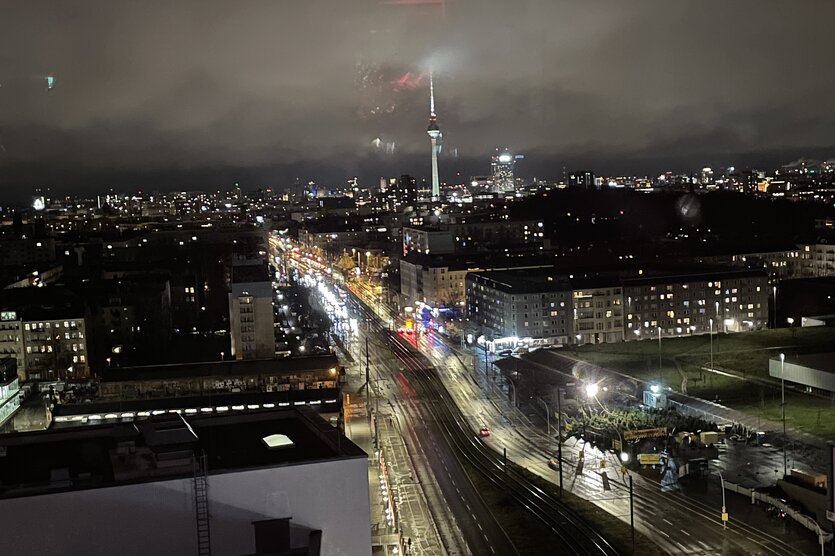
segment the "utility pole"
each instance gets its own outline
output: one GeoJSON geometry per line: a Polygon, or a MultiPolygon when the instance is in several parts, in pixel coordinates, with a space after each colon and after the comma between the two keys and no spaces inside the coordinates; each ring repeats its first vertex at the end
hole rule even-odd
{"type": "Polygon", "coordinates": [[[369,355],[369,342],[368,337],[366,334],[365,341],[366,365],[366,388],[370,387],[370,367],[369,360],[370,362],[369,355]]]}

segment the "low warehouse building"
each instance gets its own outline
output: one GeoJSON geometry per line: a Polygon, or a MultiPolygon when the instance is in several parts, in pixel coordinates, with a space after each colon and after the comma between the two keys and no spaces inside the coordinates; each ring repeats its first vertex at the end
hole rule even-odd
{"type": "Polygon", "coordinates": [[[798,384],[806,387],[809,392],[814,390],[835,393],[835,353],[821,353],[817,354],[787,356],[783,363],[779,356],[771,358],[769,362],[769,376],[779,379],[783,379],[787,382],[798,384]]]}

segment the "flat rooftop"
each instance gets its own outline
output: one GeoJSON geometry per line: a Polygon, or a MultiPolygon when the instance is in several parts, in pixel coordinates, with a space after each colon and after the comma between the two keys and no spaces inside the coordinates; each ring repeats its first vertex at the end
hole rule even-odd
{"type": "Polygon", "coordinates": [[[185,416],[171,415],[138,423],[127,423],[0,435],[0,499],[177,478],[193,478],[193,454],[205,452],[209,474],[234,472],[254,468],[263,468],[367,457],[363,451],[312,411],[293,408],[287,410],[231,414],[220,416],[185,416]],[[293,444],[269,449],[265,440],[273,435],[285,435],[293,444]]]}
{"type": "MultiPolygon", "coordinates": [[[[787,355],[785,361],[788,364],[797,365],[821,371],[835,374],[835,352],[822,353],[795,355],[787,355]]],[[[771,357],[770,360],[779,362],[779,357],[771,357]]]]}
{"type": "Polygon", "coordinates": [[[643,268],[640,277],[637,273],[637,267],[607,268],[592,270],[558,266],[520,268],[503,270],[476,271],[468,274],[469,279],[477,278],[491,282],[492,287],[509,293],[520,294],[606,287],[632,287],[644,285],[653,285],[661,283],[682,283],[715,280],[737,279],[766,276],[764,269],[741,269],[729,267],[698,265],[694,266],[673,265],[643,268]]]}
{"type": "Polygon", "coordinates": [[[318,355],[314,356],[292,357],[280,359],[248,360],[237,360],[127,367],[109,367],[101,371],[101,382],[113,382],[216,377],[255,376],[265,374],[297,373],[319,371],[340,367],[339,361],[335,355],[318,355]]]}
{"type": "Polygon", "coordinates": [[[468,277],[476,278],[481,280],[490,282],[491,287],[513,294],[536,293],[547,291],[571,291],[571,285],[563,274],[553,267],[540,268],[475,272],[469,273],[468,277]]]}
{"type": "Polygon", "coordinates": [[[244,283],[270,282],[269,274],[265,265],[261,264],[248,264],[244,265],[234,265],[232,269],[232,282],[237,284],[244,283]]]}

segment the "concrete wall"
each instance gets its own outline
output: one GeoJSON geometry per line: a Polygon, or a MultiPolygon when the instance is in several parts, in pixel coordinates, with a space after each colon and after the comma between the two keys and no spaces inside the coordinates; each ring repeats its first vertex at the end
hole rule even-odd
{"type": "MultiPolygon", "coordinates": [[[[196,525],[191,478],[0,500],[0,536],[8,553],[20,556],[83,554],[87,556],[176,555],[197,553],[196,525]]],[[[248,554],[255,551],[253,521],[291,516],[292,523],[323,530],[322,554],[326,556],[366,556],[371,553],[367,461],[362,458],[213,475],[209,476],[212,551],[215,556],[248,554]]]]}

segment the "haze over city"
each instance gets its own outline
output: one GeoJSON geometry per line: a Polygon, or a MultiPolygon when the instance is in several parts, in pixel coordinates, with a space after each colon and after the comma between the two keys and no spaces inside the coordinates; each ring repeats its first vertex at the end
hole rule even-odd
{"type": "Polygon", "coordinates": [[[562,166],[595,167],[599,172],[653,175],[666,171],[687,172],[706,166],[748,166],[769,169],[802,156],[826,158],[832,154],[835,111],[831,58],[835,40],[829,28],[835,9],[829,2],[609,2],[498,1],[392,2],[357,0],[348,2],[180,2],[168,5],[116,1],[87,3],[43,2],[6,5],[0,27],[0,184],[4,198],[37,187],[80,190],[121,185],[139,189],[229,184],[281,187],[297,179],[336,184],[356,174],[366,183],[386,174],[408,172],[426,178],[425,127],[428,68],[435,66],[439,116],[443,124],[441,180],[485,173],[485,157],[498,146],[526,154],[525,176],[560,178],[562,166]]]}

